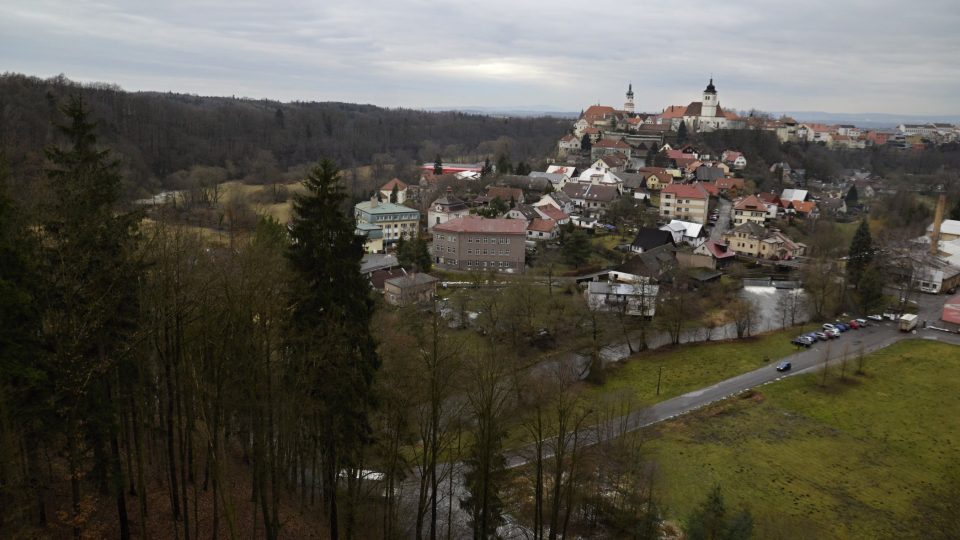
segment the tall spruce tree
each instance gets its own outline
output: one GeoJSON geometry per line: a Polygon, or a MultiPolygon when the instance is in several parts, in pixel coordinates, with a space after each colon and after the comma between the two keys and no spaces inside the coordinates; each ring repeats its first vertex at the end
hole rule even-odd
{"type": "Polygon", "coordinates": [[[6,195],[6,171],[4,159],[0,154],[0,480],[0,523],[7,523],[7,532],[15,531],[11,522],[17,515],[29,515],[31,523],[41,526],[47,524],[42,480],[44,476],[40,461],[45,436],[51,429],[50,412],[47,406],[50,400],[49,376],[41,355],[41,344],[39,339],[40,319],[36,302],[35,257],[38,246],[12,202],[6,195]]]}
{"type": "Polygon", "coordinates": [[[338,170],[330,160],[324,160],[312,170],[304,183],[308,193],[295,199],[288,258],[297,277],[291,291],[292,323],[291,344],[308,370],[316,408],[313,412],[320,427],[324,497],[330,525],[330,538],[339,538],[337,487],[340,470],[358,465],[362,448],[369,442],[371,430],[367,415],[374,404],[372,385],[379,362],[370,328],[374,305],[369,297],[367,283],[360,273],[360,262],[363,256],[362,240],[354,234],[354,221],[346,210],[347,196],[342,187],[338,170]]]}
{"type": "Polygon", "coordinates": [[[859,284],[863,271],[873,262],[874,250],[872,243],[872,239],[867,220],[863,218],[853,237],[849,250],[847,266],[847,271],[848,283],[859,284]]]}
{"type": "Polygon", "coordinates": [[[443,165],[441,157],[438,153],[435,159],[433,170],[433,174],[438,175],[443,175],[443,165]]]}
{"type": "MultiPolygon", "coordinates": [[[[88,451],[93,453],[92,476],[101,493],[109,493],[116,499],[120,536],[127,539],[130,533],[126,509],[123,472],[118,445],[120,394],[130,358],[131,342],[138,314],[137,289],[141,268],[134,256],[138,235],[139,213],[118,213],[120,185],[119,163],[98,147],[95,130],[81,99],[73,97],[63,109],[68,121],[58,129],[68,142],[65,148],[52,146],[45,151],[50,165],[46,173],[51,182],[52,200],[45,210],[42,232],[44,236],[41,271],[44,281],[43,315],[46,345],[51,357],[51,372],[55,398],[54,407],[63,422],[72,486],[71,491],[74,515],[80,512],[80,479],[88,451]]],[[[80,536],[79,526],[75,524],[74,537],[80,536]]]]}

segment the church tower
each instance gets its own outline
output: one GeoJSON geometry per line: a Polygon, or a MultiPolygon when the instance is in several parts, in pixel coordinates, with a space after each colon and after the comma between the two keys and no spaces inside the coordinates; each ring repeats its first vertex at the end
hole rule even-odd
{"type": "Polygon", "coordinates": [[[703,94],[702,107],[700,116],[707,117],[715,117],[718,103],[717,92],[713,83],[712,76],[703,94]]]}
{"type": "Polygon", "coordinates": [[[628,90],[626,94],[626,101],[624,105],[624,110],[630,113],[634,113],[635,109],[634,108],[634,94],[632,90],[632,83],[629,83],[628,90]]]}

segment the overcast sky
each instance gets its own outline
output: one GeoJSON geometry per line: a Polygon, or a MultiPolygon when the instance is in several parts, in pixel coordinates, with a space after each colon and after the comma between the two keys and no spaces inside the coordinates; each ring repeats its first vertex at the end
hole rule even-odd
{"type": "Polygon", "coordinates": [[[411,107],[481,106],[500,107],[540,107],[577,111],[593,103],[621,106],[628,81],[633,83],[638,111],[659,112],[664,106],[697,100],[712,73],[722,106],[743,109],[920,114],[960,114],[960,2],[954,0],[633,0],[475,1],[373,0],[356,1],[220,0],[209,2],[174,0],[0,0],[0,70],[46,77],[62,73],[73,80],[112,82],[128,90],[152,90],[295,100],[331,100],[411,107]]]}

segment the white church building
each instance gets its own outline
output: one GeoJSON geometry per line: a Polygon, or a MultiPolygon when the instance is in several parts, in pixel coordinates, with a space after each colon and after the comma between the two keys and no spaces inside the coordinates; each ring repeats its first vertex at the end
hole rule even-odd
{"type": "Polygon", "coordinates": [[[690,103],[683,114],[682,121],[687,124],[687,129],[697,132],[707,132],[722,129],[734,129],[742,127],[743,123],[735,113],[723,110],[719,102],[718,95],[712,77],[703,93],[702,101],[690,103]]]}

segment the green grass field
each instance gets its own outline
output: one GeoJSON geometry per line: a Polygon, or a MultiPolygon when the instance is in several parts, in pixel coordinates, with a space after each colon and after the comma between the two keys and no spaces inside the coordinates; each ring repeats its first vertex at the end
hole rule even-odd
{"type": "MultiPolygon", "coordinates": [[[[602,386],[590,387],[586,391],[588,398],[594,398],[602,394],[630,394],[633,401],[639,407],[674,397],[685,393],[761,367],[796,352],[796,347],[789,343],[791,339],[802,332],[800,326],[747,339],[686,345],[640,353],[610,369],[606,381],[602,386]],[[660,396],[656,393],[658,374],[661,367],[660,396]]],[[[818,325],[811,324],[801,327],[808,331],[818,325]]]]}
{"type": "Polygon", "coordinates": [[[756,519],[756,538],[886,538],[923,537],[915,532],[922,524],[915,518],[915,501],[940,482],[946,469],[960,454],[960,347],[924,340],[908,340],[868,356],[865,376],[850,376],[846,382],[839,379],[839,367],[831,368],[826,386],[820,386],[820,375],[799,375],[760,388],[754,395],[730,399],[656,428],[647,443],[647,455],[658,463],[660,491],[669,517],[683,520],[716,482],[721,485],[729,507],[749,506],[756,519]]]}

